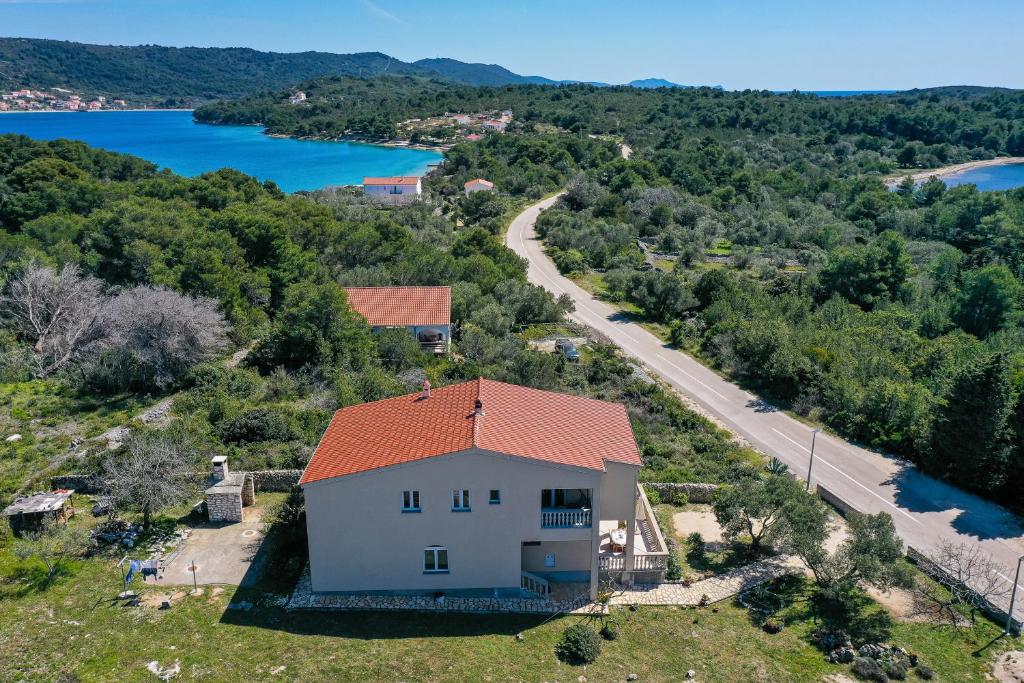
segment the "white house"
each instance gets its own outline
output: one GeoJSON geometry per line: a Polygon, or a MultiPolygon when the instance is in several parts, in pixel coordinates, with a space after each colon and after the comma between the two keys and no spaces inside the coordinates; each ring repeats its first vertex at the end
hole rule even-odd
{"type": "Polygon", "coordinates": [[[391,286],[387,287],[351,287],[345,289],[350,308],[364,317],[375,333],[384,329],[403,328],[408,330],[425,351],[441,354],[447,353],[450,346],[450,332],[451,288],[447,286],[391,286]]]}
{"type": "Polygon", "coordinates": [[[663,579],[668,550],[636,478],[642,462],[623,405],[480,379],[433,390],[349,407],[337,411],[300,480],[305,496],[312,591],[317,592],[392,592],[544,596],[559,582],[596,599],[600,574],[628,582],[635,576],[646,581],[663,579]]]}
{"type": "Polygon", "coordinates": [[[500,120],[490,119],[483,122],[483,126],[485,129],[497,132],[504,132],[507,126],[507,122],[500,120]]]}
{"type": "Polygon", "coordinates": [[[303,91],[297,91],[290,96],[289,100],[290,104],[294,105],[299,104],[306,101],[307,97],[303,91]]]}
{"type": "Polygon", "coordinates": [[[493,191],[494,187],[494,183],[481,178],[477,178],[464,183],[464,190],[467,197],[472,193],[480,191],[493,191]]]}
{"type": "Polygon", "coordinates": [[[363,183],[364,194],[376,202],[395,205],[402,205],[412,203],[422,196],[422,179],[418,176],[397,176],[395,177],[365,177],[363,183]]]}

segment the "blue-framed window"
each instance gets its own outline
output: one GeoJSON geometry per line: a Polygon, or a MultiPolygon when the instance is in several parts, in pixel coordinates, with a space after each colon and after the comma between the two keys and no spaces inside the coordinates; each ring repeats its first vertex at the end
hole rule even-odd
{"type": "Polygon", "coordinates": [[[452,512],[467,512],[471,510],[470,495],[470,491],[467,489],[454,489],[452,492],[452,512]]]}
{"type": "Polygon", "coordinates": [[[500,490],[496,489],[491,489],[489,493],[489,504],[496,505],[501,503],[501,494],[500,490]]]}
{"type": "Polygon", "coordinates": [[[448,551],[446,547],[442,546],[432,545],[424,549],[424,573],[449,573],[449,566],[448,551]]]}
{"type": "Polygon", "coordinates": [[[417,490],[408,490],[403,491],[402,508],[402,512],[414,513],[421,512],[420,501],[420,492],[417,490]]]}

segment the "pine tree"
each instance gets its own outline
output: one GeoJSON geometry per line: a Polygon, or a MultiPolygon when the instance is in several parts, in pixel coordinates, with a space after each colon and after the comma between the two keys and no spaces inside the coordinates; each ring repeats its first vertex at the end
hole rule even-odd
{"type": "Polygon", "coordinates": [[[923,459],[923,468],[930,473],[971,489],[989,492],[997,489],[1006,481],[1013,447],[1010,418],[1016,402],[1008,360],[1005,354],[996,353],[967,365],[955,378],[933,425],[930,446],[923,459]]]}

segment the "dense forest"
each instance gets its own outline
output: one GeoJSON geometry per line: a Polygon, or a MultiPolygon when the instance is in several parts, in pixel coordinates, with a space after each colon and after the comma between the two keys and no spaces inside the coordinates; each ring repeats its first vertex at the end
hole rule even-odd
{"type": "MultiPolygon", "coordinates": [[[[660,326],[668,338],[777,402],[866,444],[908,457],[932,474],[1010,503],[1024,478],[1024,326],[1024,190],[994,193],[967,186],[947,190],[940,180],[888,189],[879,178],[895,171],[1024,153],[1024,92],[976,88],[950,88],[888,95],[835,98],[705,89],[648,91],[584,86],[479,88],[446,87],[409,77],[376,82],[331,77],[303,85],[314,101],[305,108],[282,105],[283,92],[214,105],[197,113],[202,120],[261,121],[277,132],[330,136],[354,130],[386,135],[395,122],[414,116],[510,108],[516,113],[513,134],[487,136],[479,143],[458,145],[448,152],[445,173],[428,183],[437,196],[456,197],[461,180],[479,176],[491,179],[509,196],[537,197],[567,186],[564,199],[539,222],[550,253],[562,270],[660,326]],[[620,158],[607,140],[619,139],[634,147],[631,160],[620,158]],[[601,154],[580,153],[598,144],[601,154]]],[[[464,208],[495,217],[494,199],[475,199],[464,208]]],[[[482,223],[499,232],[500,220],[482,223]]]]}
{"type": "Polygon", "coordinates": [[[426,59],[408,63],[381,53],[338,54],[319,52],[285,53],[263,52],[246,48],[182,48],[153,45],[127,46],[94,45],[64,41],[22,38],[0,38],[0,90],[27,88],[44,90],[59,87],[93,96],[104,95],[138,104],[145,103],[166,106],[187,106],[222,98],[238,97],[269,89],[287,87],[300,80],[329,75],[347,75],[367,77],[385,74],[412,74],[472,85],[501,85],[513,83],[551,82],[546,79],[515,74],[497,65],[473,64],[451,59],[426,59]]]}
{"type": "MultiPolygon", "coordinates": [[[[311,80],[295,86],[306,93],[308,100],[300,105],[288,104],[289,90],[268,92],[236,100],[213,103],[196,110],[196,120],[212,123],[260,123],[271,133],[333,138],[348,134],[387,137],[397,135],[396,124],[407,119],[452,113],[513,109],[519,131],[554,129],[579,135],[610,135],[660,150],[679,150],[694,135],[746,141],[775,137],[774,159],[765,160],[779,167],[798,163],[813,150],[813,164],[825,158],[848,173],[887,170],[895,166],[925,168],[1003,154],[1024,155],[1024,92],[981,88],[945,88],[892,94],[839,98],[800,94],[776,94],[765,91],[730,92],[714,88],[662,88],[651,90],[622,86],[604,87],[582,84],[557,86],[515,85],[500,87],[467,87],[409,76],[369,79],[339,76],[311,80]],[[802,141],[798,144],[782,144],[783,137],[802,141]]],[[[681,185],[685,179],[668,175],[670,179],[681,185]]]]}
{"type": "MultiPolygon", "coordinates": [[[[335,408],[416,390],[427,377],[437,386],[482,376],[535,387],[579,393],[627,403],[647,465],[646,475],[669,480],[724,481],[757,458],[639,373],[610,347],[595,345],[580,364],[531,347],[530,339],[557,331],[570,304],[525,281],[525,264],[486,227],[487,213],[466,207],[460,228],[425,205],[381,209],[350,192],[287,196],[271,184],[228,170],[190,179],[159,171],[149,162],[67,141],[35,142],[20,136],[0,136],[0,393],[6,398],[0,425],[18,427],[26,438],[4,446],[0,497],[5,498],[48,464],[40,458],[58,461],[77,448],[65,419],[101,420],[109,405],[176,393],[174,428],[198,457],[228,452],[240,468],[303,467],[335,408]],[[348,311],[343,285],[451,284],[456,357],[428,358],[407,333],[371,335],[365,320],[348,311]],[[237,368],[223,361],[237,350],[249,351],[237,368]],[[47,426],[26,420],[48,419],[47,426]]],[[[86,472],[101,467],[102,448],[90,449],[65,462],[63,468],[86,472]]],[[[613,153],[608,144],[589,140],[579,147],[580,161],[592,166],[613,153]]],[[[567,178],[581,169],[570,156],[562,160],[567,178]]]]}

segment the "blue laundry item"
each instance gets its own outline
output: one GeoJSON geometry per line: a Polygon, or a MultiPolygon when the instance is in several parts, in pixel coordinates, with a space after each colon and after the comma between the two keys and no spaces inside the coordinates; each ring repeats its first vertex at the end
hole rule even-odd
{"type": "Polygon", "coordinates": [[[129,569],[125,579],[125,584],[131,583],[134,578],[135,573],[139,571],[142,566],[142,562],[135,560],[129,561],[129,569]]]}

